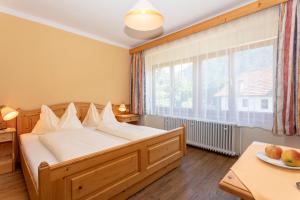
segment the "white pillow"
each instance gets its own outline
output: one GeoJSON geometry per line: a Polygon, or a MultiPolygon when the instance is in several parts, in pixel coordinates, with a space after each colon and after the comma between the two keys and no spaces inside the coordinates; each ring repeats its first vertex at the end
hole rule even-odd
{"type": "Polygon", "coordinates": [[[32,131],[32,133],[37,134],[43,134],[47,132],[55,131],[57,129],[59,121],[59,119],[55,114],[48,106],[44,105],[42,105],[41,108],[40,118],[35,126],[32,131]]]}
{"type": "Polygon", "coordinates": [[[70,103],[67,109],[61,118],[58,124],[58,130],[74,129],[83,128],[82,124],[81,123],[76,114],[77,114],[77,111],[75,106],[74,103],[70,103]]]}
{"type": "Polygon", "coordinates": [[[111,102],[108,102],[104,109],[102,111],[100,115],[100,118],[103,122],[114,123],[118,124],[119,123],[116,119],[114,114],[112,110],[112,106],[111,102]]]}
{"type": "Polygon", "coordinates": [[[96,107],[93,103],[91,103],[84,120],[83,121],[83,126],[93,128],[97,127],[99,125],[100,119],[99,113],[96,107]]]}

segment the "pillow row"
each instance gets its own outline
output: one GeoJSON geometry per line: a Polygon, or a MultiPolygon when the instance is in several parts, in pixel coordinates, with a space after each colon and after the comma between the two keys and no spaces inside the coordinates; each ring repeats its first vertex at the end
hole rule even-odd
{"type": "Polygon", "coordinates": [[[83,125],[87,127],[96,128],[100,123],[101,122],[114,123],[118,123],[112,110],[112,106],[111,102],[108,102],[104,109],[102,111],[100,115],[96,107],[93,103],[91,103],[85,118],[83,121],[83,125]]]}
{"type": "Polygon", "coordinates": [[[74,129],[83,128],[83,126],[87,127],[96,128],[101,121],[111,123],[118,123],[116,119],[112,110],[112,106],[109,101],[99,116],[98,110],[95,105],[91,103],[86,116],[82,124],[81,123],[77,116],[77,111],[74,103],[70,103],[67,108],[65,112],[60,119],[56,116],[54,112],[46,105],[42,105],[41,110],[40,118],[35,126],[32,131],[32,133],[39,134],[60,130],[74,129]]]}

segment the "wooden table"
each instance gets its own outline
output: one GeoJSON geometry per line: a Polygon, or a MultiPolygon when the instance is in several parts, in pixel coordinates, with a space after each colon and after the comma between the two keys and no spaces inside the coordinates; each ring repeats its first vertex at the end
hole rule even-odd
{"type": "Polygon", "coordinates": [[[230,170],[220,182],[219,184],[220,188],[239,197],[244,200],[255,200],[251,193],[246,187],[237,177],[234,173],[230,170]]]}

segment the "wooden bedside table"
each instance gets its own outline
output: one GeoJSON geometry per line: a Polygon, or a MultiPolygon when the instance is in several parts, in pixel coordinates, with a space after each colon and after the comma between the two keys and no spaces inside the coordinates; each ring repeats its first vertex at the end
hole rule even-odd
{"type": "Polygon", "coordinates": [[[15,146],[16,130],[13,128],[8,128],[6,129],[0,130],[0,174],[9,173],[9,172],[13,172],[15,169],[16,145],[15,146]]]}
{"type": "Polygon", "coordinates": [[[118,114],[117,113],[116,118],[119,122],[124,122],[136,124],[140,119],[140,115],[134,114],[118,114]]]}

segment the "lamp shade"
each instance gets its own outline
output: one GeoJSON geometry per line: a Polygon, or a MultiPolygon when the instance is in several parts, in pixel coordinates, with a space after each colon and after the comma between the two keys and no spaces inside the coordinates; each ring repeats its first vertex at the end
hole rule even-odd
{"type": "Polygon", "coordinates": [[[17,118],[18,113],[19,112],[10,107],[6,106],[1,109],[1,114],[4,121],[8,121],[15,118],[16,116],[17,118]]]}
{"type": "Polygon", "coordinates": [[[125,112],[126,111],[126,107],[125,104],[121,104],[118,109],[120,112],[125,112]]]}
{"type": "Polygon", "coordinates": [[[148,31],[157,29],[162,26],[164,21],[164,17],[162,15],[149,1],[145,0],[139,0],[135,6],[130,10],[128,12],[126,16],[125,17],[125,24],[129,27],[136,30],[143,31],[148,31]]]}

